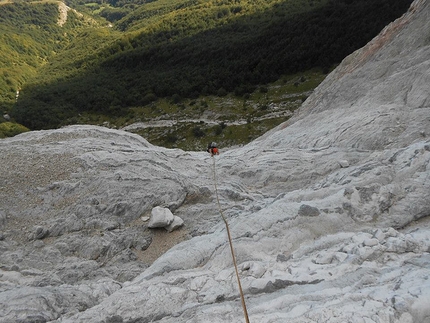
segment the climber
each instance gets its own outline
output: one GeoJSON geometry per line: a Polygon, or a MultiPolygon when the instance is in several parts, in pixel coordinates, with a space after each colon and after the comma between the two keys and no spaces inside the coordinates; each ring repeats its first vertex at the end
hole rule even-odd
{"type": "Polygon", "coordinates": [[[219,155],[219,153],[216,142],[211,142],[208,144],[207,151],[207,152],[211,154],[211,157],[215,155],[219,155]]]}

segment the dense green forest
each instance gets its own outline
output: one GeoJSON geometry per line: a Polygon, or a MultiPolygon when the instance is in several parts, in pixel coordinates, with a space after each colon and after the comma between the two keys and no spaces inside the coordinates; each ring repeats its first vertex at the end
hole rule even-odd
{"type": "Polygon", "coordinates": [[[18,91],[29,81],[38,75],[38,69],[52,59],[57,53],[61,52],[66,45],[70,43],[76,34],[76,30],[88,25],[82,18],[71,12],[65,25],[61,26],[57,25],[59,14],[58,1],[36,3],[21,1],[14,3],[0,3],[0,108],[3,113],[9,112],[12,108],[18,91]]]}
{"type": "Polygon", "coordinates": [[[58,9],[55,4],[31,5],[24,3],[19,3],[11,5],[2,5],[0,8],[0,103],[4,111],[9,110],[15,99],[16,92],[26,80],[35,75],[37,68],[43,64],[47,59],[51,52],[57,50],[58,47],[55,41],[61,35],[55,20],[58,14],[58,9]]]}
{"type": "MultiPolygon", "coordinates": [[[[88,112],[119,117],[129,114],[133,108],[146,106],[157,100],[168,98],[175,102],[212,95],[222,97],[229,93],[239,97],[246,97],[263,85],[277,80],[284,76],[319,68],[326,71],[356,49],[362,47],[384,27],[405,12],[412,0],[180,0],[134,1],[128,0],[91,2],[82,0],[68,0],[69,5],[106,19],[113,23],[113,29],[102,26],[76,26],[77,17],[68,22],[73,37],[65,36],[54,23],[25,22],[26,33],[39,47],[26,49],[28,53],[25,64],[30,64],[32,59],[37,61],[33,69],[24,76],[15,77],[19,84],[2,79],[9,87],[11,97],[18,86],[22,89],[11,113],[15,120],[32,129],[51,128],[74,122],[77,115],[88,112]],[[40,39],[36,37],[46,37],[45,28],[52,38],[40,39]]],[[[1,20],[0,28],[12,28],[1,20]]],[[[9,68],[1,71],[8,73],[13,71],[9,68]]],[[[48,19],[51,14],[41,15],[48,19]]],[[[27,21],[17,16],[19,21],[27,21]]]]}

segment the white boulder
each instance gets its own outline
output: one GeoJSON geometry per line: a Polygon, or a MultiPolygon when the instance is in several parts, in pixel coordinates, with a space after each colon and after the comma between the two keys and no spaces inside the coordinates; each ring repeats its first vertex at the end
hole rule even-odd
{"type": "Polygon", "coordinates": [[[169,226],[174,220],[174,216],[171,211],[167,208],[159,207],[161,206],[157,206],[152,209],[151,213],[151,217],[149,221],[148,226],[150,228],[161,228],[169,226]]]}
{"type": "Polygon", "coordinates": [[[183,219],[178,216],[174,216],[174,218],[172,222],[167,226],[164,228],[169,232],[171,232],[183,226],[184,222],[183,219]]]}

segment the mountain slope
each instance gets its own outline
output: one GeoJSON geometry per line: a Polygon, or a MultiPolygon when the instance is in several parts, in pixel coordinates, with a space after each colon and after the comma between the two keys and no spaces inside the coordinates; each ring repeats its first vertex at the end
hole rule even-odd
{"type": "Polygon", "coordinates": [[[75,51],[80,51],[82,42],[78,41],[56,60],[44,67],[32,84],[24,88],[14,111],[17,120],[33,129],[50,128],[67,123],[80,112],[102,113],[117,116],[127,116],[130,107],[145,105],[157,99],[166,97],[191,98],[210,94],[221,95],[230,92],[241,95],[254,91],[257,85],[274,81],[283,75],[316,67],[329,68],[355,49],[362,46],[388,23],[404,12],[411,1],[403,0],[394,4],[384,0],[372,1],[311,1],[289,2],[274,0],[270,1],[244,2],[239,5],[233,1],[210,2],[180,1],[169,2],[157,1],[141,6],[117,23],[123,32],[121,36],[115,35],[77,63],[73,59],[75,51]],[[65,74],[72,77],[60,77],[65,74]]]}
{"type": "Polygon", "coordinates": [[[58,48],[53,42],[53,38],[48,37],[48,33],[59,34],[55,31],[56,17],[58,13],[56,4],[48,4],[37,6],[31,6],[25,3],[11,4],[1,5],[0,18],[0,27],[2,32],[0,34],[0,64],[2,73],[0,78],[1,86],[0,101],[4,110],[15,101],[16,92],[27,79],[36,74],[37,68],[45,62],[51,51],[58,48]],[[40,30],[35,26],[39,26],[40,30]]]}
{"type": "Polygon", "coordinates": [[[3,112],[9,112],[16,100],[17,91],[37,76],[40,67],[45,65],[69,43],[76,34],[76,29],[92,25],[94,22],[72,10],[67,11],[67,7],[60,1],[20,2],[12,2],[0,3],[0,107],[3,112]]]}
{"type": "Polygon", "coordinates": [[[388,26],[368,44],[345,59],[323,82],[289,121],[245,146],[231,150],[221,148],[221,154],[214,159],[205,152],[190,152],[153,146],[139,136],[122,131],[92,126],[72,126],[54,130],[31,132],[0,141],[0,162],[7,170],[0,179],[0,247],[2,251],[0,274],[0,322],[152,322],[243,322],[243,317],[225,228],[217,207],[217,198],[229,222],[251,322],[275,323],[332,322],[424,323],[429,320],[430,228],[430,141],[429,60],[430,2],[415,0],[407,13],[388,26]],[[184,227],[175,233],[149,229],[145,218],[155,206],[166,207],[186,221],[184,227]]]}

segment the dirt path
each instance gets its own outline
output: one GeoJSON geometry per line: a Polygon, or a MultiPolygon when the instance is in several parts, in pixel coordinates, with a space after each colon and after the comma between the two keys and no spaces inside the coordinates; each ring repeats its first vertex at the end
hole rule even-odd
{"type": "MultiPolygon", "coordinates": [[[[198,124],[202,123],[217,125],[222,121],[216,120],[211,120],[203,118],[198,119],[193,119],[171,120],[160,120],[144,122],[138,122],[125,126],[120,129],[127,131],[131,131],[148,128],[170,127],[179,123],[193,123],[198,124]]],[[[272,118],[291,116],[292,112],[288,110],[284,111],[280,111],[272,112],[260,117],[253,118],[253,121],[259,121],[272,118]]],[[[223,122],[228,126],[233,125],[241,125],[249,123],[244,119],[233,121],[227,121],[223,122]]]]}

